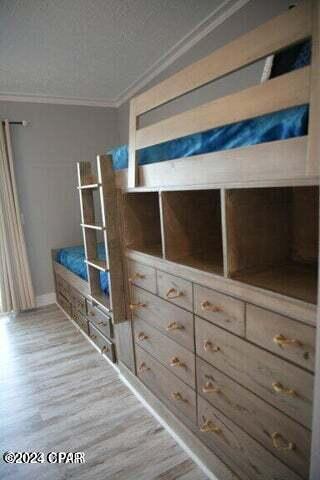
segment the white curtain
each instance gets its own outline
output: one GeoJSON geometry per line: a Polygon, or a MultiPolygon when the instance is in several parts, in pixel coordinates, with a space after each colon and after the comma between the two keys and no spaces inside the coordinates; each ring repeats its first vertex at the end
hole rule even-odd
{"type": "Polygon", "coordinates": [[[28,261],[24,236],[22,226],[13,163],[13,158],[10,134],[9,121],[1,121],[0,124],[0,311],[4,312],[17,311],[33,308],[35,305],[35,300],[28,261]]]}

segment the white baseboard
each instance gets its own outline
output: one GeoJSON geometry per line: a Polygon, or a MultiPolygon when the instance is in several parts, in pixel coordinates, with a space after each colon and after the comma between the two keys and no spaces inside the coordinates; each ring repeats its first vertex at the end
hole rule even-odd
{"type": "Polygon", "coordinates": [[[56,296],[55,292],[50,292],[52,293],[47,293],[36,297],[36,306],[39,307],[40,307],[52,304],[56,302],[56,296]]]}

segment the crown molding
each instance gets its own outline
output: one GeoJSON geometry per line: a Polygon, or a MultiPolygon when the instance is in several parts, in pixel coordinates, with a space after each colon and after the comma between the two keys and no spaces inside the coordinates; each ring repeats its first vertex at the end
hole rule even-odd
{"type": "Polygon", "coordinates": [[[17,102],[35,103],[50,104],[65,105],[76,106],[99,107],[110,108],[117,108],[116,102],[112,100],[102,99],[91,99],[72,97],[65,97],[47,96],[27,94],[9,93],[0,93],[0,101],[17,102]]]}
{"type": "Polygon", "coordinates": [[[244,6],[252,0],[225,0],[221,5],[214,10],[202,21],[152,65],[137,79],[118,96],[114,99],[110,99],[66,97],[36,95],[25,93],[0,93],[0,101],[24,102],[81,106],[93,107],[118,108],[140,91],[156,77],[215,29],[222,24],[244,6]]]}

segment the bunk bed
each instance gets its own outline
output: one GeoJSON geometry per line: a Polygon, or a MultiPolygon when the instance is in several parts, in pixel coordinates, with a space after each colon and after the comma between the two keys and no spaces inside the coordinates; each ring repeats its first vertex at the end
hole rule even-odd
{"type": "MultiPolygon", "coordinates": [[[[315,344],[318,280],[319,148],[319,1],[305,1],[295,8],[271,20],[134,98],[130,104],[129,147],[123,146],[107,156],[113,162],[118,221],[123,249],[122,262],[125,309],[116,318],[119,366],[122,376],[144,399],[219,480],[302,480],[309,479],[315,366],[315,344]],[[258,60],[279,54],[291,46],[307,49],[312,41],[312,55],[286,72],[277,72],[263,83],[204,104],[147,126],[139,128],[139,118],[146,113],[258,60]]],[[[56,273],[61,272],[87,284],[55,260],[56,273]]],[[[99,264],[92,258],[94,266],[87,263],[89,272],[99,264]]]]}

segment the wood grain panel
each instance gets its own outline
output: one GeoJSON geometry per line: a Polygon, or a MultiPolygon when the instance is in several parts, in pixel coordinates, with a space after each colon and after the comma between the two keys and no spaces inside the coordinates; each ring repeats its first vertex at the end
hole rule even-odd
{"type": "Polygon", "coordinates": [[[241,386],[218,370],[201,359],[197,356],[197,383],[198,393],[210,403],[257,440],[275,456],[288,465],[305,479],[308,479],[311,436],[309,431],[264,401],[241,386]],[[291,442],[295,447],[291,450],[286,449],[291,442]],[[276,434],[275,444],[273,438],[276,434]]]}
{"type": "Polygon", "coordinates": [[[196,350],[198,355],[232,378],[258,395],[265,400],[278,408],[292,418],[309,428],[311,428],[313,388],[313,375],[245,341],[197,317],[195,321],[196,339],[196,350]]]}
{"type": "Polygon", "coordinates": [[[89,323],[89,335],[91,339],[97,345],[100,350],[101,354],[103,354],[107,356],[112,362],[116,361],[115,355],[115,351],[113,343],[110,340],[103,336],[101,332],[90,322],[89,323]]]}
{"type": "Polygon", "coordinates": [[[214,431],[201,433],[201,437],[206,444],[210,446],[215,453],[222,455],[224,460],[232,466],[236,465],[240,470],[246,474],[248,479],[253,480],[268,480],[272,479],[291,480],[300,480],[299,476],[277,459],[269,452],[210,404],[200,397],[198,397],[198,416],[199,428],[205,429],[208,424],[214,431]]]}
{"type": "Polygon", "coordinates": [[[193,311],[193,298],[192,283],[184,279],[158,270],[157,274],[158,292],[159,296],[177,305],[186,309],[186,310],[193,311]]]}
{"type": "Polygon", "coordinates": [[[160,361],[171,372],[193,388],[195,388],[195,358],[194,354],[169,338],[163,335],[157,330],[145,322],[139,319],[135,319],[134,324],[135,344],[141,347],[160,361]]]}
{"type": "Polygon", "coordinates": [[[315,328],[304,325],[291,319],[252,305],[247,305],[247,311],[246,335],[249,340],[278,355],[312,371],[314,370],[315,340],[316,331],[315,328]]]}
{"type": "Polygon", "coordinates": [[[164,300],[141,289],[134,287],[136,288],[132,288],[132,300],[133,304],[138,305],[140,304],[140,308],[133,310],[133,319],[139,318],[155,327],[163,334],[169,337],[189,350],[194,352],[195,348],[194,343],[194,322],[192,313],[186,311],[164,300]]]}
{"type": "Polygon", "coordinates": [[[135,285],[143,288],[153,293],[157,293],[156,272],[153,268],[135,261],[130,261],[130,259],[127,263],[128,266],[127,271],[128,277],[128,281],[131,285],[135,285]]]}
{"type": "Polygon", "coordinates": [[[185,112],[178,114],[147,127],[136,131],[136,148],[140,149],[191,134],[208,130],[213,128],[266,114],[287,108],[308,103],[310,94],[310,66],[300,69],[275,78],[269,81],[207,103],[185,112]]]}
{"type": "Polygon", "coordinates": [[[104,313],[98,308],[88,303],[88,318],[91,323],[97,328],[101,331],[102,334],[109,338],[112,338],[113,334],[113,327],[112,323],[111,318],[104,313]]]}
{"type": "Polygon", "coordinates": [[[196,394],[193,390],[171,373],[149,354],[137,345],[136,350],[136,356],[138,376],[142,382],[162,400],[179,418],[184,417],[189,422],[196,424],[196,394]]]}

